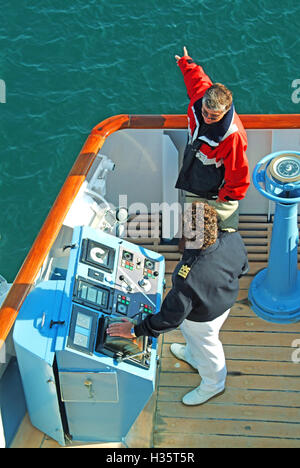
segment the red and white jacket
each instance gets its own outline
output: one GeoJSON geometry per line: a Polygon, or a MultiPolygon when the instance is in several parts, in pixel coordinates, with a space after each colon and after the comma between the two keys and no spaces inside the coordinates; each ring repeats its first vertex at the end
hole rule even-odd
{"type": "MultiPolygon", "coordinates": [[[[201,147],[195,157],[202,163],[203,167],[202,173],[205,174],[205,166],[211,170],[214,168],[223,170],[223,180],[219,187],[217,194],[218,198],[223,201],[234,200],[240,200],[244,198],[250,183],[250,179],[248,162],[246,154],[247,144],[247,137],[246,132],[233,106],[220,121],[209,125],[205,124],[201,111],[202,105],[202,99],[207,89],[211,87],[213,83],[205,73],[202,67],[198,65],[188,56],[184,56],[177,62],[182,72],[190,101],[187,112],[189,129],[189,145],[197,140],[201,142],[201,147]]],[[[176,187],[198,194],[197,191],[192,189],[191,185],[187,180],[193,172],[193,183],[195,186],[195,166],[192,170],[180,175],[176,187]]],[[[197,185],[199,185],[198,192],[202,193],[201,187],[203,182],[209,184],[208,179],[200,175],[197,185]]]]}

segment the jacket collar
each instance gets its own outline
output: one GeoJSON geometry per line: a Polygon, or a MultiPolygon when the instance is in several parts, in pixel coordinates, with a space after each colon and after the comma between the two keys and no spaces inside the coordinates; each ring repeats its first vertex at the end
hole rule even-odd
{"type": "Polygon", "coordinates": [[[211,253],[217,249],[220,243],[219,238],[218,238],[215,243],[209,246],[208,248],[204,249],[185,249],[183,254],[182,259],[184,261],[189,258],[192,257],[203,256],[207,255],[211,253]]]}
{"type": "Polygon", "coordinates": [[[201,115],[200,129],[199,127],[198,139],[202,140],[206,143],[210,144],[210,146],[217,146],[222,140],[226,134],[232,122],[234,115],[234,106],[233,103],[231,107],[227,112],[220,121],[210,124],[206,124],[202,116],[201,115]]]}

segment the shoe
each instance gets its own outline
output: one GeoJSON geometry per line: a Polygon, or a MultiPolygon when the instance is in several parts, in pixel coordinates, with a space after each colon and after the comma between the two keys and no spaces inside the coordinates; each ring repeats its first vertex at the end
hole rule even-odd
{"type": "Polygon", "coordinates": [[[196,369],[185,357],[185,345],[182,345],[177,343],[173,343],[170,347],[170,350],[174,356],[178,359],[186,362],[195,369],[196,369]]]}
{"type": "Polygon", "coordinates": [[[201,405],[215,397],[219,396],[225,392],[225,387],[222,391],[212,392],[214,391],[209,392],[201,390],[200,386],[188,393],[182,398],[182,402],[186,405],[192,406],[193,405],[201,405]]]}

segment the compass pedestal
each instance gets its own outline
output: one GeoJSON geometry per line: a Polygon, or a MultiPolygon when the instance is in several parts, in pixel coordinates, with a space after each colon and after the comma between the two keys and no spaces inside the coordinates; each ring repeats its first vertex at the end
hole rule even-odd
{"type": "Polygon", "coordinates": [[[279,323],[292,323],[300,320],[300,273],[297,266],[298,262],[297,257],[298,251],[299,235],[297,218],[298,214],[297,205],[300,201],[298,197],[300,184],[300,153],[293,152],[289,153],[276,153],[263,159],[253,173],[253,180],[256,187],[262,194],[276,203],[268,267],[259,272],[254,278],[249,289],[249,299],[252,304],[253,311],[260,317],[268,321],[279,323]],[[265,170],[259,172],[261,164],[270,161],[265,170]],[[265,189],[260,186],[263,181],[265,189]]]}
{"type": "Polygon", "coordinates": [[[297,222],[297,204],[290,205],[277,203],[275,212],[268,267],[257,274],[251,284],[249,291],[249,298],[252,304],[252,308],[257,315],[266,320],[278,323],[290,323],[300,320],[300,276],[297,267],[297,254],[299,238],[297,222]]]}

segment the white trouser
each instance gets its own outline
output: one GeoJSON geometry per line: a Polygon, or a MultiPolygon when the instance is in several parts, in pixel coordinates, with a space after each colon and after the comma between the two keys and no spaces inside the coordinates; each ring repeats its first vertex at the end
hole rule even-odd
{"type": "Polygon", "coordinates": [[[219,332],[222,326],[229,315],[230,309],[222,315],[210,322],[196,322],[188,320],[184,320],[180,327],[182,333],[186,341],[185,357],[198,371],[202,379],[200,386],[201,390],[209,392],[213,391],[220,392],[224,389],[227,373],[225,358],[222,344],[219,339],[219,332]]]}

